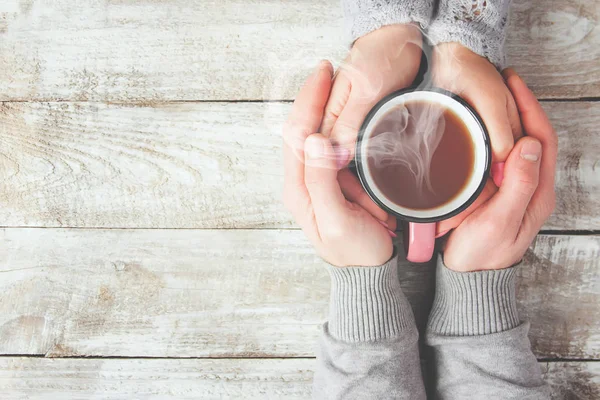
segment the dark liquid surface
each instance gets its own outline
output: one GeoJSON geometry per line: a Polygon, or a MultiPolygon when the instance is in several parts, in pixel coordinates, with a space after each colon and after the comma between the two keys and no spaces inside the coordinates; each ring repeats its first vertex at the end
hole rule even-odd
{"type": "Polygon", "coordinates": [[[391,201],[402,207],[422,210],[436,208],[449,202],[461,192],[469,180],[474,170],[474,146],[466,126],[455,113],[438,104],[424,101],[413,101],[392,109],[383,116],[375,127],[367,145],[367,152],[369,172],[380,191],[391,201]]]}

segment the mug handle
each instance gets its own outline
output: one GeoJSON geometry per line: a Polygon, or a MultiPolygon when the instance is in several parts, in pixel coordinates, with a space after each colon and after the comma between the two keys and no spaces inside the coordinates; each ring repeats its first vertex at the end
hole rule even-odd
{"type": "Polygon", "coordinates": [[[409,222],[408,226],[404,226],[404,246],[408,261],[416,263],[423,263],[431,260],[434,252],[436,231],[436,223],[417,223],[409,222]]]}

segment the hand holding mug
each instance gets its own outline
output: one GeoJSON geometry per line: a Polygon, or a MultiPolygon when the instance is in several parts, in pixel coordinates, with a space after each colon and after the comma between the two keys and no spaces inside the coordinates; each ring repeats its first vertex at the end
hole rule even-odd
{"type": "Polygon", "coordinates": [[[316,72],[311,75],[297,96],[284,129],[284,165],[285,171],[284,202],[321,257],[335,266],[376,266],[387,262],[393,254],[393,247],[390,235],[394,235],[382,223],[363,208],[356,199],[343,193],[338,180],[338,169],[350,159],[350,152],[345,149],[334,150],[328,138],[316,132],[321,124],[325,107],[331,88],[332,66],[327,62],[322,62],[316,72]]]}
{"type": "Polygon", "coordinates": [[[554,182],[557,151],[557,137],[546,115],[535,97],[518,75],[511,70],[506,70],[505,75],[507,84],[517,104],[525,132],[527,136],[519,140],[509,155],[506,163],[503,182],[497,193],[489,200],[465,219],[449,236],[444,253],[444,262],[448,268],[459,271],[471,271],[507,268],[519,262],[545,221],[553,212],[555,204],[554,182]]]}
{"type": "Polygon", "coordinates": [[[347,58],[341,65],[335,76],[331,93],[326,106],[321,130],[322,134],[329,137],[335,142],[352,151],[361,125],[369,110],[381,99],[392,92],[410,86],[413,82],[419,70],[421,59],[422,36],[418,26],[410,24],[387,25],[356,40],[347,58]]]}
{"type": "Polygon", "coordinates": [[[506,161],[515,141],[522,137],[522,131],[516,104],[500,73],[492,63],[458,43],[442,43],[434,47],[433,56],[433,81],[436,86],[449,90],[465,99],[477,112],[482,118],[488,130],[490,136],[493,154],[493,163],[501,163],[506,161]]]}
{"type": "Polygon", "coordinates": [[[455,228],[476,209],[494,195],[502,180],[504,164],[514,144],[522,135],[522,130],[517,107],[511,93],[500,74],[492,63],[458,43],[441,43],[435,47],[432,55],[433,61],[433,81],[435,85],[451,91],[461,96],[475,109],[482,118],[488,130],[490,136],[493,155],[493,161],[491,171],[493,180],[489,181],[476,201],[467,209],[455,217],[442,221],[437,226],[437,235],[442,236],[450,230],[455,228]]]}
{"type": "Polygon", "coordinates": [[[481,119],[468,103],[455,94],[439,88],[417,89],[411,88],[392,93],[380,101],[368,114],[360,130],[355,151],[357,172],[364,187],[374,201],[389,213],[406,222],[404,229],[404,242],[407,260],[420,263],[429,261],[433,255],[435,246],[436,228],[440,223],[460,213],[474,203],[486,186],[492,159],[489,137],[481,119]]]}
{"type": "MultiPolygon", "coordinates": [[[[422,36],[418,26],[411,24],[397,24],[382,27],[356,40],[347,58],[341,65],[335,76],[332,89],[325,108],[320,132],[338,146],[342,146],[352,153],[359,129],[368,111],[382,98],[394,91],[410,86],[413,82],[419,70],[421,59],[422,36]]],[[[378,219],[386,222],[392,230],[396,228],[396,220],[381,209],[368,197],[356,177],[346,167],[338,172],[338,180],[345,195],[356,200],[356,202],[378,219]]],[[[349,157],[343,165],[350,161],[349,157]]]]}

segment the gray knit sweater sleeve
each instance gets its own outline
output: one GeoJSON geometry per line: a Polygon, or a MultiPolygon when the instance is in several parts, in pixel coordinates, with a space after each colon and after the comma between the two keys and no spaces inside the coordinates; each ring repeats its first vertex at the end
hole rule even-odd
{"type": "Polygon", "coordinates": [[[478,54],[487,58],[501,70],[505,65],[504,45],[509,8],[511,0],[439,0],[438,11],[431,24],[427,33],[430,41],[433,45],[446,42],[458,42],[478,54]]]}
{"type": "MultiPolygon", "coordinates": [[[[517,313],[515,295],[515,268],[495,271],[460,273],[445,268],[440,256],[436,276],[436,294],[428,325],[426,343],[430,348],[434,399],[548,399],[549,394],[527,336],[529,325],[520,321],[517,313]]],[[[313,398],[319,399],[425,399],[418,351],[418,334],[410,306],[399,285],[397,260],[394,258],[383,266],[375,267],[329,268],[332,288],[330,302],[329,317],[320,342],[313,388],[313,398]]]]}
{"type": "Polygon", "coordinates": [[[345,399],[425,399],[425,392],[422,379],[418,349],[418,334],[411,308],[399,285],[397,258],[393,257],[387,264],[377,267],[328,268],[331,278],[331,293],[329,313],[329,322],[325,325],[319,348],[313,386],[313,398],[326,400],[345,399]]]}
{"type": "Polygon", "coordinates": [[[543,382],[539,366],[531,348],[528,336],[529,324],[520,322],[517,311],[515,293],[515,279],[516,267],[500,270],[465,273],[455,272],[445,267],[440,255],[436,273],[436,293],[429,319],[426,337],[426,343],[431,349],[435,394],[436,399],[550,399],[549,389],[543,382]]]}
{"type": "Polygon", "coordinates": [[[342,0],[342,7],[344,12],[346,31],[351,42],[370,32],[387,25],[400,24],[404,24],[414,22],[418,23],[422,28],[426,28],[430,21],[433,10],[434,0],[342,0]]]}
{"type": "Polygon", "coordinates": [[[499,68],[504,68],[505,64],[504,44],[509,8],[511,0],[438,0],[437,14],[433,17],[434,0],[342,0],[346,28],[348,36],[351,42],[368,33],[386,25],[416,22],[424,29],[428,28],[427,35],[433,45],[446,42],[458,42],[476,53],[488,59],[499,68]]]}

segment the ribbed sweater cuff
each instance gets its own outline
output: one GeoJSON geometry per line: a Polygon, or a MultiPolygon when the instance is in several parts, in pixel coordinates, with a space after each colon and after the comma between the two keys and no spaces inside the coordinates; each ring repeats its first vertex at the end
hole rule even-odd
{"type": "Polygon", "coordinates": [[[429,24],[433,10],[433,0],[405,0],[401,1],[395,0],[342,0],[342,4],[344,11],[346,29],[351,43],[363,36],[384,26],[398,24],[405,24],[414,22],[418,23],[424,29],[429,24]]]}
{"type": "Polygon", "coordinates": [[[331,292],[328,328],[329,334],[336,339],[347,342],[377,341],[396,337],[408,327],[414,325],[414,319],[410,305],[402,292],[398,279],[397,264],[397,256],[381,266],[375,267],[337,267],[329,266],[328,270],[331,277],[331,292]]]}
{"type": "Polygon", "coordinates": [[[487,59],[499,69],[503,69],[506,64],[506,59],[504,51],[504,37],[497,35],[487,35],[484,31],[474,30],[473,23],[460,21],[455,21],[450,24],[446,21],[436,22],[434,21],[427,32],[427,36],[432,46],[442,43],[454,42],[459,43],[473,52],[487,59]]]}
{"type": "Polygon", "coordinates": [[[498,270],[470,272],[456,272],[449,269],[444,265],[442,255],[439,255],[436,274],[436,293],[428,324],[428,332],[441,335],[454,336],[467,336],[491,334],[500,332],[515,328],[520,323],[516,306],[515,287],[515,279],[516,267],[498,270]]]}
{"type": "Polygon", "coordinates": [[[510,4],[512,0],[478,1],[469,4],[447,0],[440,0],[438,12],[428,29],[427,35],[431,44],[436,45],[440,43],[456,42],[461,44],[480,56],[485,57],[499,69],[503,69],[506,63],[504,49],[504,44],[510,4]]]}

